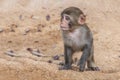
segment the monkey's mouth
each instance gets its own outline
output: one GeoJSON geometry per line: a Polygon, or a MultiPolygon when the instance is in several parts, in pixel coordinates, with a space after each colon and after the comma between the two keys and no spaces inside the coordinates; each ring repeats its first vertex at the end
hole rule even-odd
{"type": "Polygon", "coordinates": [[[69,30],[69,28],[68,27],[60,26],[61,28],[61,30],[69,30]]]}

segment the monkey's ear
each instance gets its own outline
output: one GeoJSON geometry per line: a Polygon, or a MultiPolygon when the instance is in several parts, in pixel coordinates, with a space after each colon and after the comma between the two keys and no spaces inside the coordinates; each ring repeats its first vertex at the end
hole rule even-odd
{"type": "Polygon", "coordinates": [[[82,25],[85,24],[86,19],[86,15],[82,14],[79,16],[78,23],[82,25]]]}

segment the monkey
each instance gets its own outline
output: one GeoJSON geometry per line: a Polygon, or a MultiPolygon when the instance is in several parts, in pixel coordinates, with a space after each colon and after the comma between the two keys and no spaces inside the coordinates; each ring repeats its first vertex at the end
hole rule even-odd
{"type": "Polygon", "coordinates": [[[64,57],[65,61],[64,66],[60,67],[60,70],[68,70],[72,68],[72,66],[71,66],[73,62],[72,59],[73,54],[76,52],[82,51],[82,53],[81,57],[78,62],[77,66],[79,66],[79,71],[84,72],[82,71],[86,71],[85,70],[86,63],[88,68],[88,69],[93,71],[97,71],[101,70],[95,65],[94,54],[94,53],[93,36],[91,31],[90,29],[85,22],[86,21],[86,17],[84,13],[79,8],[75,7],[69,7],[65,9],[61,12],[61,19],[60,26],[62,33],[63,40],[64,46],[64,57]]]}

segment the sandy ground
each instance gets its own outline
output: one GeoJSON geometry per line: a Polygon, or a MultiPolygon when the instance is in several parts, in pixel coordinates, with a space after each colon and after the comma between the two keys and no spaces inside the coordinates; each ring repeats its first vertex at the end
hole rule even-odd
{"type": "Polygon", "coordinates": [[[120,80],[120,0],[90,0],[92,1],[84,0],[0,0],[0,30],[4,30],[2,31],[4,32],[0,31],[0,80],[120,80]],[[75,6],[80,8],[87,16],[87,23],[94,35],[95,55],[96,64],[100,67],[101,71],[97,72],[91,71],[80,72],[76,70],[60,71],[58,69],[59,65],[55,64],[63,60],[62,56],[59,61],[52,61],[55,63],[47,63],[47,60],[52,60],[52,58],[50,57],[45,58],[38,57],[33,55],[25,49],[30,48],[39,49],[42,54],[47,55],[51,55],[49,56],[59,55],[63,54],[63,45],[60,28],[59,27],[60,12],[64,9],[70,6],[75,6]],[[9,50],[13,50],[18,57],[12,57],[5,54],[4,53],[9,50]],[[48,15],[50,16],[50,20],[48,22],[46,19],[47,14],[48,15]],[[37,32],[37,31],[39,27],[40,31],[41,32],[37,32]],[[28,30],[27,34],[24,32],[28,30]]]}

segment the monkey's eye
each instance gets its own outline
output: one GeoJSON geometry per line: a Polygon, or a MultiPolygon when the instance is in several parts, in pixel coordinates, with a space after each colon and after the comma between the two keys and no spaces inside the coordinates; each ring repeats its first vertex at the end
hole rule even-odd
{"type": "Polygon", "coordinates": [[[69,16],[65,16],[65,18],[68,22],[70,19],[70,17],[69,16]]]}

